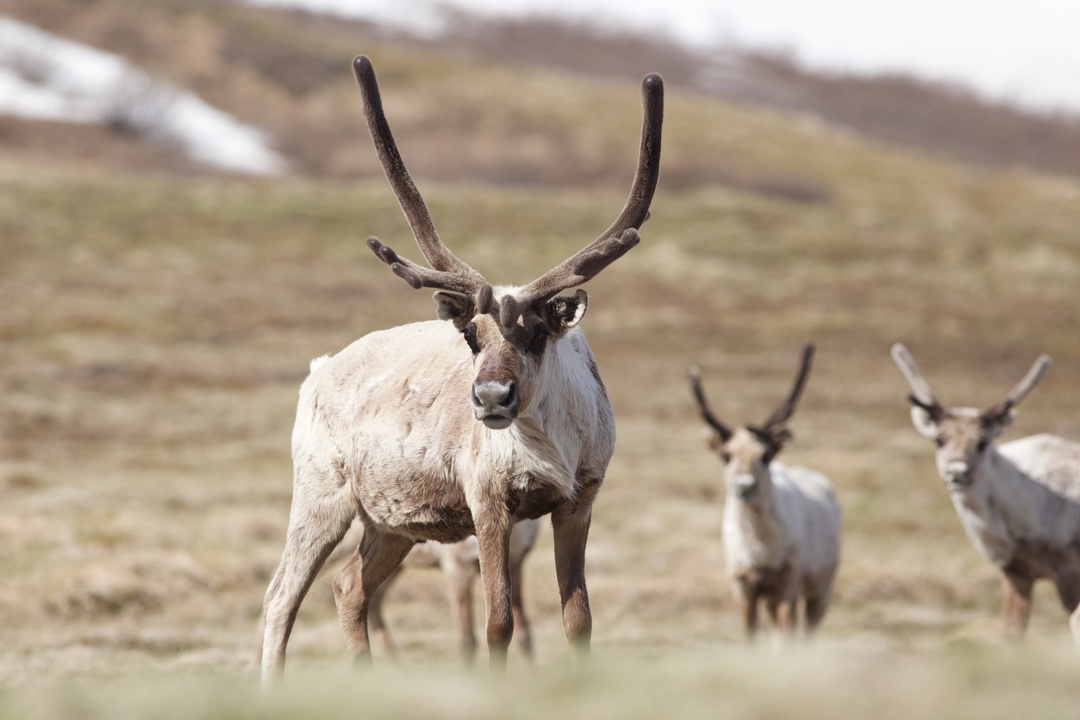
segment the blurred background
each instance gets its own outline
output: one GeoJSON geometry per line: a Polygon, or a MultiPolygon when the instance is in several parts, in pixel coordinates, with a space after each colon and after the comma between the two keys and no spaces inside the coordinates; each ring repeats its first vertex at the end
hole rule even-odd
{"type": "MultiPolygon", "coordinates": [[[[358,52],[373,58],[391,128],[448,246],[495,283],[525,283],[591,241],[619,212],[632,177],[640,130],[639,80],[648,71],[664,74],[667,90],[661,181],[640,246],[591,282],[587,332],[615,408],[620,441],[596,509],[588,557],[597,654],[610,662],[628,657],[670,681],[675,695],[756,715],[799,709],[823,684],[795,681],[784,706],[758,672],[779,662],[771,654],[746,653],[722,562],[720,462],[707,451],[684,377],[687,364],[700,365],[715,411],[731,424],[761,422],[789,390],[803,342],[817,341],[818,356],[783,459],[831,476],[845,512],[844,558],[834,604],[815,647],[833,689],[869,687],[897,717],[964,705],[971,684],[996,688],[987,717],[1013,710],[1037,690],[1049,711],[1069,712],[1077,700],[1065,618],[1052,587],[1039,587],[1027,650],[1001,648],[1002,606],[996,572],[971,549],[933,466],[933,447],[909,425],[905,383],[887,355],[892,342],[906,342],[944,404],[987,406],[999,399],[1044,351],[1055,363],[1005,439],[1047,431],[1080,441],[1080,318],[1080,47],[1074,37],[1080,10],[1065,1],[906,3],[882,8],[848,0],[704,3],[424,1],[0,0],[0,686],[0,711],[16,715],[31,696],[10,690],[58,681],[209,676],[226,684],[250,680],[263,591],[281,554],[291,492],[289,442],[297,390],[311,360],[380,327],[435,317],[428,293],[412,291],[372,257],[362,241],[373,233],[409,256],[410,235],[372,149],[349,64],[358,52]],[[872,683],[865,673],[880,666],[900,670],[872,683]],[[750,680],[739,694],[719,678],[750,680]],[[909,683],[934,690],[912,700],[909,683]]],[[[456,637],[437,571],[405,572],[386,604],[405,667],[446,674],[457,667],[456,637]]],[[[526,593],[543,680],[517,687],[586,692],[557,673],[567,666],[548,530],[527,562],[526,593]]],[[[290,643],[290,673],[348,675],[327,572],[310,591],[290,643]]],[[[595,687],[616,690],[626,680],[598,671],[595,687]]],[[[473,698],[463,705],[483,717],[498,711],[473,698]]],[[[777,670],[791,680],[805,657],[777,670]]]]}

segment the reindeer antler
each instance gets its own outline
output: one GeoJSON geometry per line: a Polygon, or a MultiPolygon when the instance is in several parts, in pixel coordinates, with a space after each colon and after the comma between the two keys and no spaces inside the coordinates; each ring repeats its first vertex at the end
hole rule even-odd
{"type": "Polygon", "coordinates": [[[429,270],[398,256],[393,250],[374,238],[369,239],[368,246],[397,274],[415,288],[428,287],[452,290],[472,295],[478,294],[488,284],[482,275],[454,255],[441,240],[435,228],[433,220],[400,155],[383,111],[379,89],[371,60],[361,54],[354,59],[353,68],[363,101],[366,120],[385,174],[397,198],[421,251],[433,270],[429,270]]]}
{"type": "Polygon", "coordinates": [[[643,79],[641,87],[643,116],[638,163],[630,193],[622,211],[610,227],[585,248],[534,280],[517,294],[521,304],[527,306],[544,302],[564,290],[580,285],[589,280],[636,245],[641,239],[636,231],[648,218],[650,205],[658,181],[663,117],[663,79],[657,74],[649,74],[643,79]]]}
{"type": "Polygon", "coordinates": [[[474,296],[480,313],[492,311],[502,327],[512,327],[523,309],[546,301],[560,292],[588,281],[640,241],[636,230],[647,218],[658,178],[663,114],[663,80],[658,74],[647,75],[642,82],[643,114],[642,133],[637,170],[627,202],[613,224],[593,242],[525,287],[513,297],[505,296],[497,306],[493,304],[491,286],[481,274],[456,257],[440,239],[430,214],[401,157],[383,112],[380,94],[372,63],[362,54],[353,60],[354,71],[364,103],[367,122],[386,176],[408,221],[418,245],[431,267],[426,268],[403,258],[376,238],[369,238],[368,245],[399,276],[415,288],[426,287],[450,290],[474,296]]]}
{"type": "Polygon", "coordinates": [[[786,400],[779,405],[761,427],[762,432],[769,433],[787,421],[795,411],[805,385],[806,380],[811,369],[815,348],[814,343],[807,343],[803,349],[799,370],[792,389],[786,400]]]}
{"type": "Polygon", "coordinates": [[[989,419],[999,418],[1005,415],[1025,398],[1043,378],[1050,364],[1050,357],[1045,354],[1039,356],[1031,368],[1022,380],[1000,401],[992,406],[982,413],[983,417],[989,419]]]}
{"type": "Polygon", "coordinates": [[[891,349],[891,356],[905,377],[912,391],[909,400],[914,404],[930,412],[933,417],[940,417],[944,412],[944,408],[934,396],[928,383],[919,370],[907,348],[902,343],[895,343],[891,349]]]}
{"type": "Polygon", "coordinates": [[[691,366],[687,372],[692,391],[703,419],[709,425],[716,430],[724,442],[731,438],[733,431],[715,416],[708,404],[702,385],[700,371],[696,366],[691,366]]]}

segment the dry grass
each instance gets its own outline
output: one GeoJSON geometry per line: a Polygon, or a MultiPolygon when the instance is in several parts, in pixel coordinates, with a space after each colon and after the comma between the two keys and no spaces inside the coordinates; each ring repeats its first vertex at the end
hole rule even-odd
{"type": "Polygon", "coordinates": [[[0,715],[7,717],[56,718],[154,717],[164,720],[196,716],[208,718],[389,717],[423,720],[430,718],[544,718],[557,717],[650,719],[666,715],[691,719],[725,717],[741,719],[873,717],[885,720],[919,720],[946,717],[958,720],[1004,720],[1020,715],[1051,719],[1074,717],[1079,695],[1075,685],[1076,657],[1055,653],[955,652],[927,658],[886,655],[872,651],[836,653],[832,648],[783,657],[718,650],[689,652],[659,660],[636,653],[602,654],[591,667],[547,667],[531,673],[512,672],[505,678],[431,667],[379,671],[371,675],[352,676],[338,668],[308,668],[281,689],[266,695],[223,679],[185,672],[111,684],[70,683],[37,696],[0,694],[0,715]]]}
{"type": "MultiPolygon", "coordinates": [[[[541,670],[533,676],[514,667],[506,684],[457,673],[453,637],[437,574],[415,571],[396,586],[389,611],[407,668],[347,683],[345,652],[326,579],[313,588],[290,644],[290,673],[311,683],[262,702],[234,685],[249,678],[261,595],[281,550],[290,494],[288,444],[296,393],[310,358],[339,348],[369,330],[432,316],[431,300],[393,277],[362,245],[369,232],[405,250],[408,232],[383,180],[348,184],[122,174],[95,165],[17,155],[0,160],[0,562],[0,686],[0,716],[117,715],[285,716],[313,703],[327,716],[361,705],[405,716],[502,716],[513,697],[517,714],[609,712],[641,718],[671,704],[688,716],[725,711],[737,717],[775,717],[811,707],[810,717],[876,712],[884,717],[1002,717],[1021,708],[1046,717],[1076,709],[1074,673],[1063,615],[1049,587],[1040,588],[1027,652],[1000,650],[1000,605],[994,572],[972,551],[933,472],[930,447],[908,424],[904,383],[886,355],[893,340],[907,341],[945,402],[989,404],[1017,380],[1040,351],[1056,357],[1050,376],[1026,402],[1012,437],[1045,430],[1080,439],[1073,399],[1079,391],[1080,186],[1017,173],[977,174],[868,144],[803,119],[732,107],[690,93],[669,93],[664,176],[642,244],[590,284],[591,310],[585,325],[615,406],[620,440],[597,510],[588,558],[598,660],[592,670],[567,670],[548,535],[526,565],[541,670]],[[789,386],[800,346],[815,339],[820,351],[785,459],[821,469],[834,478],[845,510],[844,558],[837,598],[818,647],[787,660],[744,651],[721,565],[719,465],[704,449],[682,371],[689,362],[701,364],[717,410],[734,423],[763,418],[789,386]],[[667,177],[715,158],[760,175],[786,169],[828,184],[828,202],[792,203],[700,183],[667,184],[667,177]],[[432,693],[401,690],[422,672],[432,693]]],[[[493,136],[529,138],[528,125],[563,131],[585,165],[591,141],[610,148],[619,182],[567,190],[440,183],[440,168],[416,163],[425,195],[450,247],[495,281],[525,281],[590,241],[622,205],[640,118],[636,86],[476,68],[478,81],[447,90],[449,69],[389,52],[375,59],[406,158],[424,158],[429,108],[415,98],[439,101],[469,89],[447,109],[455,124],[490,117],[493,136]],[[536,106],[497,93],[510,86],[527,88],[536,106]]],[[[357,140],[341,163],[372,163],[370,148],[357,140]]],[[[354,89],[342,87],[342,105],[358,117],[354,89]]]]}

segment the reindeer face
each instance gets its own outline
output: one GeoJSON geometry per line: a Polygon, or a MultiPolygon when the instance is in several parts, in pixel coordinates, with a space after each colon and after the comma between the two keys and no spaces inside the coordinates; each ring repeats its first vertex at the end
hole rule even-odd
{"type": "Polygon", "coordinates": [[[1021,381],[998,402],[981,412],[973,408],[958,408],[946,409],[936,398],[904,345],[897,343],[891,349],[892,358],[906,378],[911,389],[910,398],[912,423],[921,434],[935,441],[937,446],[936,465],[947,487],[953,492],[962,492],[970,488],[976,476],[976,471],[990,450],[993,440],[1001,434],[1015,416],[1015,408],[1044,377],[1050,362],[1049,356],[1041,354],[1021,381]]]}
{"type": "MultiPolygon", "coordinates": [[[[493,303],[494,312],[477,313],[474,302],[466,295],[443,291],[435,294],[439,317],[453,322],[461,332],[463,341],[474,355],[474,365],[477,371],[471,390],[471,402],[475,418],[494,430],[506,428],[528,407],[536,393],[543,358],[548,347],[580,322],[587,308],[587,294],[581,289],[572,297],[557,297],[527,308],[519,313],[501,311],[507,305],[506,298],[515,298],[512,288],[502,290],[493,303]]],[[[516,300],[511,300],[511,305],[517,306],[516,300]]]]}
{"type": "Polygon", "coordinates": [[[811,368],[815,345],[808,343],[803,350],[798,373],[789,395],[760,426],[749,425],[733,430],[715,415],[707,402],[698,369],[690,367],[689,374],[691,389],[703,418],[708,426],[708,445],[717,452],[724,463],[724,477],[728,495],[734,499],[753,505],[758,505],[771,494],[772,483],[769,465],[792,436],[786,425],[795,410],[811,368]]]}
{"type": "Polygon", "coordinates": [[[915,404],[912,408],[912,421],[918,431],[935,442],[937,449],[935,459],[940,474],[950,492],[962,492],[970,488],[976,476],[976,471],[983,460],[994,439],[1002,432],[1012,416],[1007,414],[1004,418],[989,419],[975,408],[953,408],[943,413],[935,420],[935,414],[915,404]]]}
{"type": "MultiPolygon", "coordinates": [[[[752,505],[758,505],[771,491],[771,476],[769,464],[781,447],[770,437],[747,428],[736,429],[726,443],[714,442],[714,446],[724,464],[723,475],[727,494],[731,498],[752,505]]],[[[719,442],[719,436],[714,435],[715,440],[719,442]]]]}

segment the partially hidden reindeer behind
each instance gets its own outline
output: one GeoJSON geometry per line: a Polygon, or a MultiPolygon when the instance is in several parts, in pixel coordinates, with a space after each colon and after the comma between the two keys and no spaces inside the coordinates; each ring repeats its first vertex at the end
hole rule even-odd
{"type": "Polygon", "coordinates": [[[793,636],[797,625],[798,601],[804,599],[806,631],[809,636],[821,622],[828,608],[840,557],[841,510],[829,480],[823,474],[802,467],[786,466],[774,459],[792,436],[786,425],[796,408],[811,367],[814,345],[805,345],[800,368],[790,395],[761,426],[748,425],[735,430],[718,419],[708,405],[697,367],[689,370],[691,388],[708,430],[707,445],[721,457],[726,491],[722,530],[727,571],[743,608],[745,629],[748,639],[753,639],[758,630],[758,606],[762,601],[782,636],[793,636]]]}
{"type": "Polygon", "coordinates": [[[582,288],[569,297],[558,293],[586,283],[640,242],[637,230],[646,219],[658,178],[664,86],[659,75],[647,75],[642,82],[643,120],[637,169],[628,200],[613,224],[585,248],[525,286],[495,286],[447,249],[400,156],[385,117],[372,64],[360,55],[353,65],[365,107],[365,114],[382,166],[429,267],[408,261],[374,237],[367,241],[372,252],[413,288],[433,287],[439,320],[414,323],[368,334],[334,356],[317,359],[302,387],[292,439],[294,489],[284,553],[265,595],[261,664],[264,685],[282,675],[287,641],[301,603],[319,569],[356,517],[365,525],[359,546],[333,584],[338,611],[349,649],[357,661],[370,660],[368,621],[371,598],[420,539],[451,543],[476,535],[487,620],[487,644],[491,666],[503,668],[514,627],[510,565],[510,530],[518,521],[550,515],[565,635],[579,655],[588,653],[592,624],[583,566],[592,508],[614,449],[615,427],[611,406],[590,349],[579,327],[589,301],[582,288]]]}
{"type": "MultiPolygon", "coordinates": [[[[460,650],[466,665],[474,662],[477,649],[473,612],[473,588],[480,574],[478,545],[474,536],[457,543],[441,543],[433,541],[418,543],[406,557],[398,571],[386,579],[371,598],[369,609],[369,629],[388,657],[396,659],[398,652],[382,612],[387,592],[402,570],[407,567],[436,568],[441,570],[445,580],[447,594],[460,639],[460,650]]],[[[514,622],[514,641],[526,659],[532,661],[533,650],[530,626],[523,599],[523,567],[525,558],[532,548],[539,533],[540,519],[526,519],[515,524],[511,531],[509,557],[511,588],[511,606],[514,622]]]]}
{"type": "MultiPolygon", "coordinates": [[[[368,613],[369,633],[387,658],[394,661],[399,659],[398,649],[383,614],[383,607],[389,590],[405,568],[434,568],[442,571],[447,597],[458,632],[461,657],[468,666],[475,661],[477,643],[474,629],[473,590],[480,573],[478,546],[474,535],[460,542],[447,544],[434,541],[418,542],[394,572],[389,576],[370,598],[368,613]]],[[[531,629],[524,603],[524,561],[534,545],[540,529],[540,519],[527,519],[514,524],[511,530],[509,554],[511,589],[511,606],[514,623],[514,640],[526,660],[531,662],[533,658],[531,629]]],[[[361,542],[363,525],[355,521],[353,527],[325,562],[324,570],[348,558],[361,542]]],[[[262,645],[260,641],[258,653],[261,660],[262,645]]],[[[260,636],[266,627],[260,623],[260,636]]]]}
{"type": "Polygon", "coordinates": [[[996,445],[995,440],[1014,419],[1016,406],[1030,393],[1046,373],[1051,359],[1040,355],[1026,376],[1001,400],[983,411],[967,407],[946,408],[938,401],[904,345],[896,343],[890,353],[910,385],[911,418],[917,431],[937,444],[936,465],[967,534],[978,553],[992,563],[1000,573],[1004,595],[1006,637],[1022,639],[1028,625],[1034,581],[1045,577],[1053,581],[1068,614],[1073,640],[1080,645],[1080,445],[1046,433],[996,445]]]}

